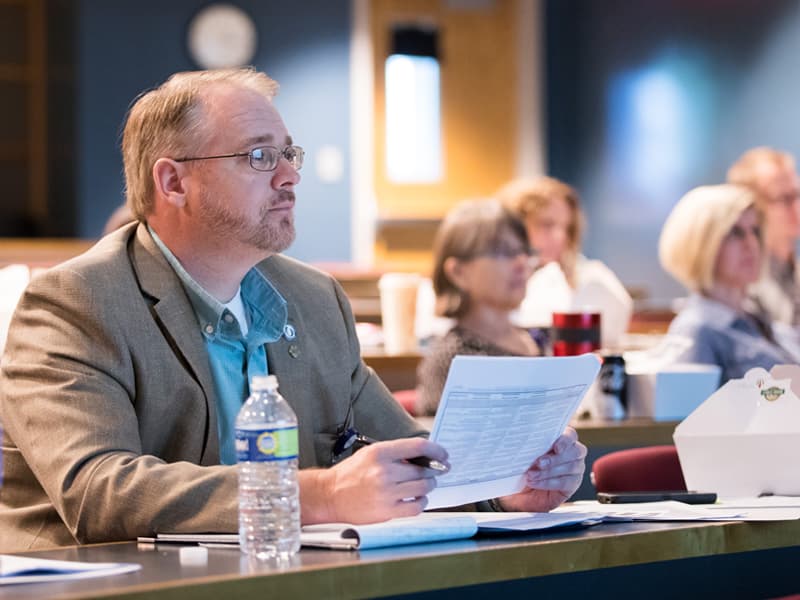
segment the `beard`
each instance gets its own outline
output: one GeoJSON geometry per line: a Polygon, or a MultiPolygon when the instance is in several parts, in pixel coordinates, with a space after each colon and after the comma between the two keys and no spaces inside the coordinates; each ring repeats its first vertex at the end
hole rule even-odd
{"type": "Polygon", "coordinates": [[[235,240],[242,244],[272,253],[284,252],[292,243],[296,235],[293,211],[274,215],[269,210],[276,205],[283,205],[289,202],[294,203],[295,196],[294,192],[280,191],[275,199],[261,207],[255,223],[243,213],[237,213],[230,209],[233,203],[215,201],[204,193],[201,203],[200,217],[211,231],[221,238],[235,240]]]}

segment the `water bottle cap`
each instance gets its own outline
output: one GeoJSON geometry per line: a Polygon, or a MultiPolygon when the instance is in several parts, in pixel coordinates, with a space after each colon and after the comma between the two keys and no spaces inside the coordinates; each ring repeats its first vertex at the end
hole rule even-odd
{"type": "Polygon", "coordinates": [[[276,375],[269,375],[265,376],[255,376],[252,378],[251,389],[253,391],[260,391],[264,390],[269,391],[273,391],[278,389],[278,381],[276,375]]]}

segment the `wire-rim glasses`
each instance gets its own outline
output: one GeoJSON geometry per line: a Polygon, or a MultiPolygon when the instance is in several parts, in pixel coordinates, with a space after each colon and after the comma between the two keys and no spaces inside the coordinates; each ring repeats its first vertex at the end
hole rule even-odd
{"type": "Polygon", "coordinates": [[[248,156],[251,167],[255,170],[260,171],[272,171],[276,169],[279,163],[280,157],[285,158],[290,165],[296,170],[300,170],[302,167],[305,153],[302,147],[295,145],[289,145],[282,149],[272,146],[260,146],[246,152],[241,152],[209,156],[195,157],[185,157],[174,159],[177,162],[185,162],[240,157],[248,156]]]}

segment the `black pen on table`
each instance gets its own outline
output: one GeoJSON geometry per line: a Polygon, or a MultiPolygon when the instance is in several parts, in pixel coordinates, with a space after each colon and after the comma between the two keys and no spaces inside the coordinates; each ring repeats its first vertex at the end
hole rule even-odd
{"type": "MultiPolygon", "coordinates": [[[[405,459],[408,463],[441,472],[443,473],[449,471],[449,467],[440,461],[424,456],[419,456],[411,458],[405,459]]],[[[378,442],[379,441],[359,433],[355,433],[354,438],[350,445],[357,442],[363,445],[370,445],[378,442]]]]}

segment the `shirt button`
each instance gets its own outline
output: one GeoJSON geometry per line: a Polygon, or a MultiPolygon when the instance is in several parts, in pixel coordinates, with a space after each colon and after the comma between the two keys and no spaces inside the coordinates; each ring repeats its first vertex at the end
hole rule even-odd
{"type": "Polygon", "coordinates": [[[224,320],[228,323],[230,324],[231,323],[234,321],[234,317],[230,314],[226,314],[224,317],[224,320]]]}
{"type": "Polygon", "coordinates": [[[205,327],[205,332],[209,334],[213,334],[214,333],[214,329],[213,325],[209,324],[208,323],[205,327]]]}
{"type": "Polygon", "coordinates": [[[298,346],[294,344],[293,344],[289,346],[288,351],[289,355],[293,358],[298,358],[300,354],[300,350],[298,346]]]}

